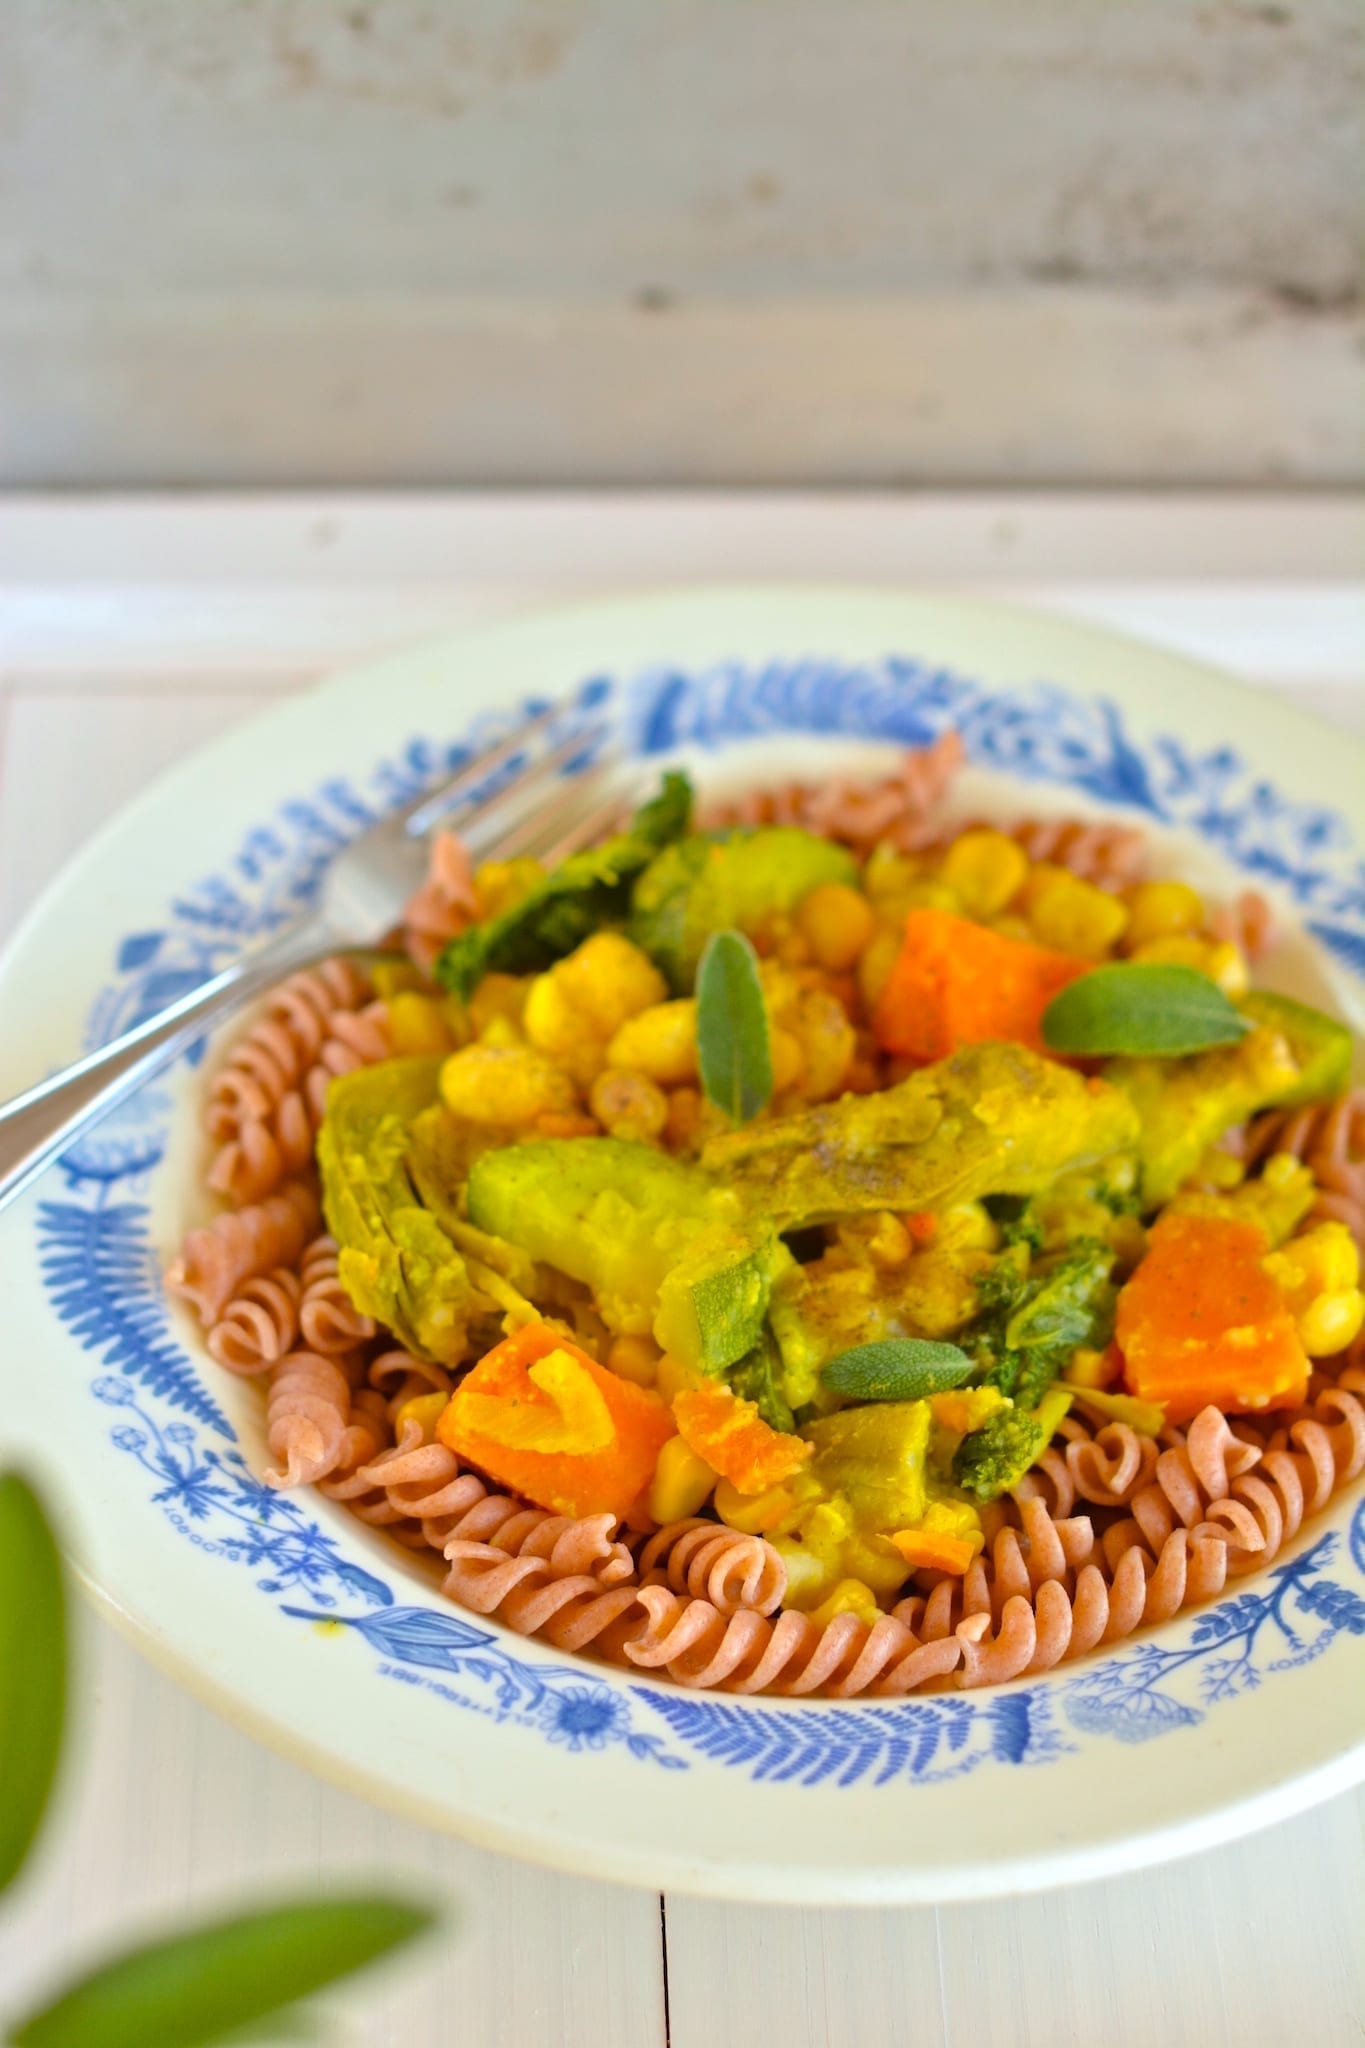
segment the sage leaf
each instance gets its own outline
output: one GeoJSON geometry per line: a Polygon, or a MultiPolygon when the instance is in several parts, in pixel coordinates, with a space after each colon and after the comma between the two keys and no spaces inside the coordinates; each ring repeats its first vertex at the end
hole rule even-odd
{"type": "Polygon", "coordinates": [[[1042,1029],[1043,1042],[1054,1052],[1085,1056],[1178,1057],[1237,1042],[1254,1026],[1207,975],[1188,965],[1131,962],[1106,964],[1082,975],[1060,992],[1043,1012],[1042,1029]]]}
{"type": "Polygon", "coordinates": [[[64,1581],[58,1549],[40,1499],[25,1478],[11,1472],[0,1477],[0,1893],[16,1878],[38,1833],[55,1778],[62,1740],[67,1682],[67,1623],[64,1581]]]}
{"type": "Polygon", "coordinates": [[[973,1363],[956,1345],[928,1340],[905,1338],[880,1340],[853,1347],[827,1362],[821,1373],[822,1384],[831,1391],[853,1399],[865,1401],[895,1401],[920,1399],[958,1387],[972,1371],[973,1363]]]}
{"type": "Polygon", "coordinates": [[[756,954],[748,938],[735,930],[714,932],[703,950],[696,980],[698,1060],[702,1085],[708,1099],[738,1124],[750,1120],[766,1106],[773,1092],[773,1075],[769,1027],[756,954]]]}
{"type": "Polygon", "coordinates": [[[134,1949],[98,1968],[23,2022],[8,2036],[14,2048],[199,2048],[256,2027],[265,2016],[283,2010],[410,1941],[433,1923],[427,1909],[385,1896],[358,1896],[323,1902],[287,1904],[226,1919],[134,1949]]]}

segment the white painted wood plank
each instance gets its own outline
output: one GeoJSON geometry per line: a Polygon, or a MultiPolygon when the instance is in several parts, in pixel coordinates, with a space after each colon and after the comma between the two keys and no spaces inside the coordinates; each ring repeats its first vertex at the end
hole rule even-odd
{"type": "Polygon", "coordinates": [[[226,693],[219,688],[166,695],[153,692],[13,691],[5,709],[3,787],[0,791],[0,940],[67,857],[160,772],[261,707],[252,693],[226,693]]]}

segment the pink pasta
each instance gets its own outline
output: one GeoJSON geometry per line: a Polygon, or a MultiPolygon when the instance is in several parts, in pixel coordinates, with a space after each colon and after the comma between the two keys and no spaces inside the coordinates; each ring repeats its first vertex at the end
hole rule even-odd
{"type": "Polygon", "coordinates": [[[1271,1111],[1256,1118],[1246,1129],[1239,1151],[1250,1168],[1262,1163],[1275,1153],[1289,1153],[1307,1163],[1319,1190],[1313,1213],[1318,1219],[1341,1221],[1350,1231],[1365,1252],[1365,1088],[1357,1087],[1333,1101],[1287,1111],[1271,1111]]]}
{"type": "Polygon", "coordinates": [[[812,784],[792,782],[708,807],[701,822],[708,829],[725,825],[793,824],[847,844],[864,853],[881,841],[908,852],[925,843],[930,833],[930,819],[966,755],[959,735],[950,729],[927,747],[906,751],[892,774],[872,782],[842,776],[812,784]]]}
{"type": "Polygon", "coordinates": [[[747,1535],[706,1520],[691,1518],[666,1525],[647,1538],[639,1552],[639,1569],[643,1584],[658,1583],[705,1598],[723,1615],[745,1608],[768,1615],[781,1605],[787,1586],[787,1569],[780,1553],[760,1535],[747,1535]]]}
{"type": "Polygon", "coordinates": [[[287,1178],[311,1171],[314,1141],[332,1078],[388,1056],[390,1048],[385,1005],[369,1001],[369,980],[348,961],[332,960],[289,978],[267,1001],[265,1013],[236,1043],[212,1083],[205,1127],[219,1146],[209,1173],[209,1187],[236,1203],[259,1201],[287,1178]]]}
{"type": "Polygon", "coordinates": [[[318,1199],[309,1184],[293,1181],[263,1203],[218,1216],[211,1224],[190,1231],[179,1254],[166,1269],[164,1281],[167,1292],[187,1301],[205,1327],[218,1320],[243,1282],[295,1262],[319,1221],[318,1199]]]}
{"type": "Polygon", "coordinates": [[[300,1277],[301,1294],[297,1319],[305,1347],[316,1352],[328,1354],[352,1351],[375,1336],[374,1320],[355,1309],[338,1278],[338,1253],[334,1238],[325,1234],[313,1240],[303,1253],[300,1277]]]}
{"type": "Polygon", "coordinates": [[[479,908],[468,849],[454,832],[442,831],[433,836],[427,876],[405,909],[405,945],[412,958],[423,968],[430,968],[446,944],[477,917],[479,908]]]}
{"type": "Polygon", "coordinates": [[[1006,829],[1032,860],[1064,867],[1087,881],[1114,892],[1142,879],[1146,867],[1147,845],[1145,834],[1138,828],[1114,823],[1049,818],[1022,821],[1006,829]]]}
{"type": "Polygon", "coordinates": [[[286,1266],[246,1281],[207,1332],[208,1349],[218,1363],[234,1373],[250,1375],[264,1370],[289,1351],[299,1327],[300,1277],[286,1266]]]}

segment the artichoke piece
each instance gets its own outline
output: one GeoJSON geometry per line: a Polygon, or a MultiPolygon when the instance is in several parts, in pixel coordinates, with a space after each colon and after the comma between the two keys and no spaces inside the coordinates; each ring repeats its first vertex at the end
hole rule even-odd
{"type": "Polygon", "coordinates": [[[1226,1131],[1263,1109],[1294,1106],[1338,1093],[1348,1084],[1352,1051],[1350,1033],[1326,1015],[1284,997],[1258,993],[1246,997],[1240,1007],[1256,1020],[1256,1028],[1236,1044],[1180,1059],[1120,1059],[1107,1063],[1105,1077],[1129,1096],[1140,1114],[1143,1205],[1147,1212],[1164,1204],[1196,1169],[1204,1155],[1226,1131]]]}
{"type": "Polygon", "coordinates": [[[857,864],[848,850],[794,827],[772,827],[720,836],[698,835],[682,840],[655,857],[633,886],[630,936],[659,965],[677,994],[690,993],[705,940],[715,931],[734,928],[751,935],[769,917],[791,911],[817,885],[834,882],[857,885],[857,864]]]}
{"type": "Polygon", "coordinates": [[[339,1247],[338,1278],[356,1308],[387,1326],[411,1351],[440,1363],[455,1363],[464,1355],[470,1318],[493,1309],[493,1301],[475,1287],[460,1251],[419,1196],[407,1164],[411,1123],[437,1099],[440,1058],[417,1058],[385,1061],[332,1081],[317,1147],[327,1225],[339,1247]]]}
{"type": "Polygon", "coordinates": [[[1136,1148],[1138,1115],[1124,1093],[1013,1044],[990,1042],[970,1046],[881,1093],[847,1097],[796,1116],[714,1137],[705,1147],[701,1164],[751,1211],[770,1215],[779,1231],[864,1211],[936,1209],[992,1193],[1029,1194],[1046,1186],[1059,1174],[1136,1148]]]}
{"type": "Polygon", "coordinates": [[[880,1402],[849,1408],[809,1424],[797,1433],[816,1448],[808,1473],[828,1495],[843,1494],[862,1528],[874,1531],[891,1531],[919,1524],[927,1506],[927,1463],[932,1417],[928,1400],[904,1402],[880,1402]]]}

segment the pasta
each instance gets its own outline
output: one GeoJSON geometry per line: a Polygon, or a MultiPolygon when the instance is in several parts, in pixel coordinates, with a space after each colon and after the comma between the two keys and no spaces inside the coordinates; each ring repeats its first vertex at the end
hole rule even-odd
{"type": "MultiPolygon", "coordinates": [[[[951,732],[874,782],[787,783],[708,812],[719,846],[762,850],[766,826],[785,824],[781,875],[747,879],[773,1078],[772,1104],[736,1124],[701,1088],[698,1005],[675,951],[687,919],[671,908],[650,953],[648,919],[568,930],[536,974],[491,957],[455,999],[420,977],[479,936],[484,908],[534,904],[534,864],[514,863],[481,883],[460,840],[443,833],[407,917],[401,978],[330,961],[282,985],[208,1084],[209,1186],[229,1207],[187,1236],[165,1285],[195,1313],[215,1362],[263,1385],[268,1487],[309,1486],[414,1554],[454,1603],[554,1646],[691,1688],[850,1700],[1001,1683],[1074,1663],[1264,1570],[1365,1466],[1365,1305],[1346,1231],[1365,1243],[1365,1089],[1246,1116],[1242,1096],[1153,1198],[1145,1131],[1112,1079],[1081,1081],[1038,1051],[1027,1007],[1070,943],[1080,964],[1147,956],[1243,974],[1271,940],[1269,906],[1253,891],[1214,907],[1182,884],[1147,882],[1144,836],[1128,824],[1068,819],[944,825],[938,811],[964,754],[951,732]],[[1008,1106],[1019,1057],[1051,1109],[1047,1143],[1064,1146],[1068,1117],[1117,1116],[1102,1178],[1059,1164],[1027,1194],[931,1206],[866,1189],[916,1124],[908,1109],[883,1149],[876,1120],[883,1096],[933,1075],[960,1133],[985,1095],[1008,1106]],[[1180,1286],[1135,1286],[1162,1245],[1187,1241],[1213,1318],[1252,1274],[1262,1320],[1239,1325],[1237,1382],[1215,1347],[1190,1385],[1168,1377],[1182,1327],[1180,1286]],[[949,1392],[866,1399],[826,1380],[822,1360],[905,1334],[954,1340],[966,1376],[949,1392]],[[939,1001],[936,978],[1004,941],[1023,950],[1009,977],[985,970],[940,1017],[951,1048],[942,1058],[897,1035],[896,1003],[939,1001]],[[316,1137],[325,1118],[350,1134],[323,1156],[322,1173],[365,1173],[374,1130],[413,1147],[396,1197],[381,1178],[327,1211],[354,1257],[321,1225],[316,1137]],[[904,980],[918,912],[951,927],[938,966],[904,980]],[[752,1238],[753,1214],[815,1174],[820,1192],[752,1238]],[[719,1315],[727,1364],[704,1368],[687,1351],[719,1315]],[[1011,1331],[1043,1304],[1043,1367],[1011,1331]],[[724,1230],[689,1237],[697,1214],[725,1188],[724,1230]],[[402,1032],[375,987],[403,993],[402,1032]],[[901,1496],[893,1476],[913,1467],[922,1484],[901,1496]],[[418,1090],[400,1116],[387,1089],[418,1090]],[[676,1207],[647,1209],[656,1182],[676,1207]]],[[[1341,1073],[1341,1026],[1319,1019],[1325,1072],[1341,1073]]],[[[1183,1146],[1183,1111],[1162,1142],[1183,1146]]]]}

